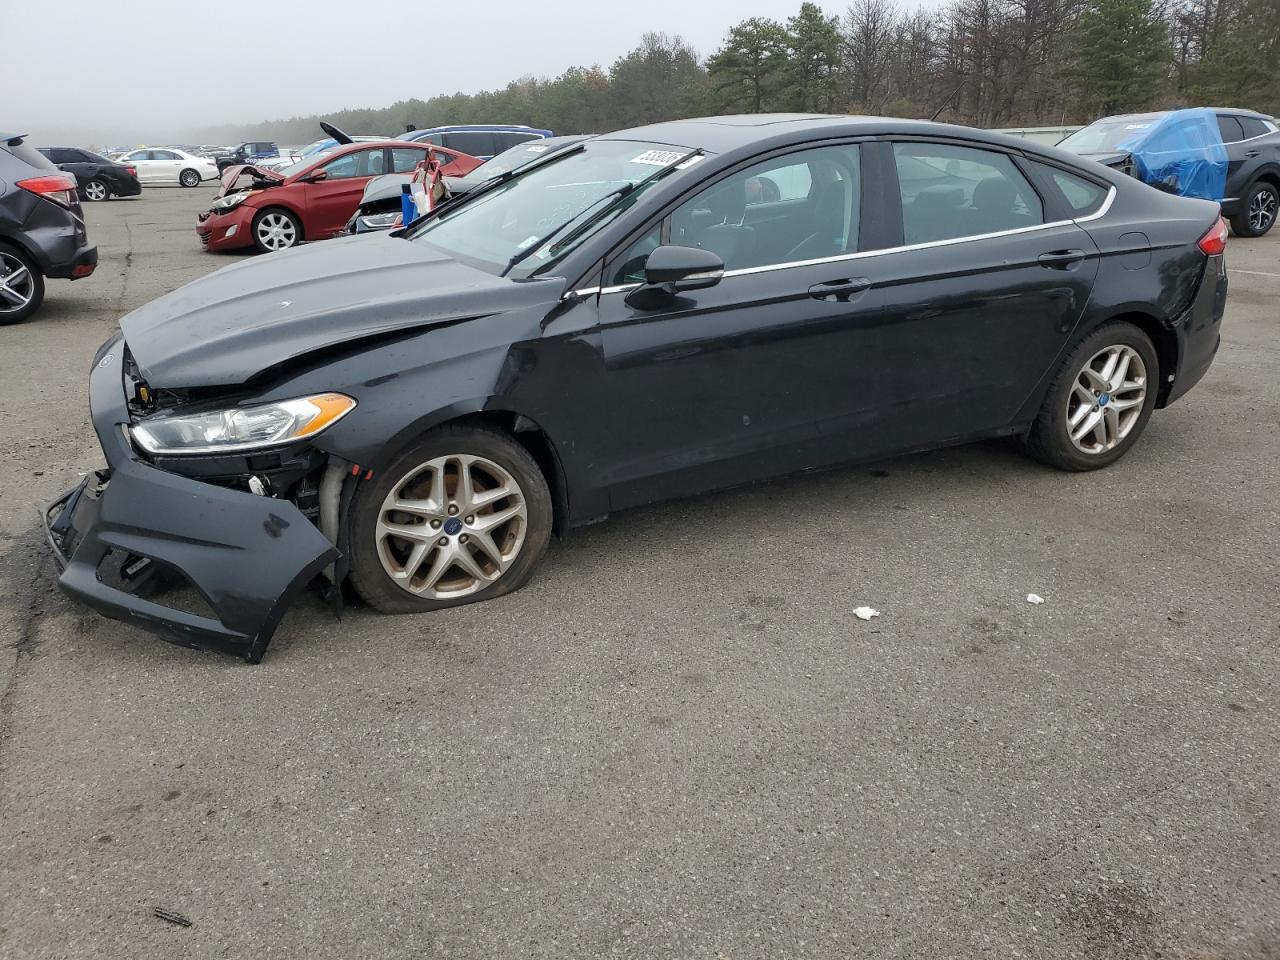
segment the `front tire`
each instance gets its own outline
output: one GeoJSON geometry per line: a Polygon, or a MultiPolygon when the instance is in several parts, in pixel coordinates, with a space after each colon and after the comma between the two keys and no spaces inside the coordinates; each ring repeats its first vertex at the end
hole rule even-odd
{"type": "Polygon", "coordinates": [[[0,246],[0,325],[12,325],[24,321],[36,312],[42,303],[44,295],[44,278],[32,260],[25,254],[13,248],[0,246]]]}
{"type": "Polygon", "coordinates": [[[371,481],[362,481],[352,504],[350,580],[361,598],[383,613],[417,613],[486,600],[512,592],[527,583],[548,545],[552,526],[552,505],[546,479],[529,453],[506,434],[486,428],[446,426],[432,430],[371,481]]]}
{"type": "Polygon", "coordinates": [[[94,178],[87,182],[82,191],[83,198],[87,201],[98,202],[105,201],[112,195],[109,186],[103,181],[97,178],[94,178]]]}
{"type": "Polygon", "coordinates": [[[181,171],[179,175],[179,181],[180,185],[186,188],[190,188],[197,187],[201,181],[200,173],[196,170],[188,168],[181,171]]]}
{"type": "Polygon", "coordinates": [[[1257,181],[1247,190],[1239,212],[1230,221],[1233,230],[1237,236],[1252,238],[1261,237],[1270,231],[1280,213],[1280,188],[1267,181],[1257,181]]]}
{"type": "Polygon", "coordinates": [[[1036,459],[1066,471],[1087,471],[1113,464],[1131,448],[1145,428],[1156,401],[1160,380],[1158,357],[1150,338],[1134,324],[1118,321],[1104,325],[1083,339],[1064,361],[1025,440],[1025,448],[1036,459]]]}
{"type": "Polygon", "coordinates": [[[300,222],[289,212],[281,208],[269,208],[259,212],[254,218],[252,224],[252,233],[254,244],[260,252],[268,253],[293,247],[302,239],[302,230],[300,222]]]}

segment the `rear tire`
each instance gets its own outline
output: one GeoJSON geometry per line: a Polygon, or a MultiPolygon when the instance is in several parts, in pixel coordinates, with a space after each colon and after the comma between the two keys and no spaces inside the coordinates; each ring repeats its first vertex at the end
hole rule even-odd
{"type": "Polygon", "coordinates": [[[109,199],[111,195],[110,187],[105,182],[95,177],[85,184],[82,195],[86,201],[99,202],[109,199]]]}
{"type": "Polygon", "coordinates": [[[1088,471],[1108,466],[1126,453],[1142,433],[1153,410],[1161,381],[1157,354],[1149,337],[1134,324],[1118,321],[1104,325],[1084,338],[1063,362],[1023,443],[1027,453],[1042,462],[1066,471],[1088,471]]]}
{"type": "Polygon", "coordinates": [[[189,188],[197,187],[201,181],[201,177],[199,172],[193,169],[188,168],[181,171],[179,175],[179,182],[181,186],[189,188]]]}
{"type": "Polygon", "coordinates": [[[35,263],[23,252],[13,247],[0,246],[0,280],[6,284],[0,291],[0,325],[12,325],[22,322],[34,314],[42,304],[44,293],[44,279],[35,263]]]}
{"type": "Polygon", "coordinates": [[[1280,189],[1268,181],[1257,181],[1248,188],[1242,201],[1240,210],[1230,221],[1232,229],[1237,236],[1248,238],[1262,237],[1272,229],[1280,212],[1280,189]]]}
{"type": "Polygon", "coordinates": [[[505,433],[486,428],[448,425],[432,430],[369,481],[361,481],[354,498],[351,513],[350,580],[357,593],[374,608],[385,613],[423,612],[491,599],[512,592],[527,583],[549,543],[554,513],[546,478],[528,452],[505,433]]]}

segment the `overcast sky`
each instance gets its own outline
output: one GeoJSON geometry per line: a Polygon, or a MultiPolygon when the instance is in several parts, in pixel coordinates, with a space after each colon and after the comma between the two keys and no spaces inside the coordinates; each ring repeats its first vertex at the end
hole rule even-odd
{"type": "MultiPolygon", "coordinates": [[[[754,15],[784,19],[797,11],[801,0],[645,0],[636,4],[609,0],[445,0],[433,35],[428,1],[392,2],[341,0],[227,0],[208,4],[179,0],[91,0],[0,0],[4,52],[0,59],[0,90],[10,93],[0,111],[0,128],[17,128],[42,141],[121,143],[174,141],[184,132],[217,124],[261,121],[354,107],[382,107],[402,99],[497,88],[523,75],[553,76],[574,65],[609,64],[636,45],[643,31],[659,30],[682,35],[704,56],[717,49],[730,25],[754,15]]],[[[829,13],[844,13],[845,0],[822,4],[829,13]]]]}

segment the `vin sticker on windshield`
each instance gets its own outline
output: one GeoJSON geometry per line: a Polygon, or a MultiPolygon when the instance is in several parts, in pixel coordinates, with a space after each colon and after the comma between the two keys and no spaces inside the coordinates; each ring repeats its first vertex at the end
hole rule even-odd
{"type": "MultiPolygon", "coordinates": [[[[657,166],[666,166],[680,160],[688,151],[675,151],[649,150],[634,158],[629,162],[657,166]]],[[[701,159],[701,155],[698,155],[681,164],[680,168],[682,169],[701,159]]]]}

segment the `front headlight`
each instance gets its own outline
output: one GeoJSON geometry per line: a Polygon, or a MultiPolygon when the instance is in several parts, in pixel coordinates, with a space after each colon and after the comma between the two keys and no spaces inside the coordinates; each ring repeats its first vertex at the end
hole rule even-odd
{"type": "Polygon", "coordinates": [[[211,211],[221,212],[225,212],[232,209],[237,206],[250,196],[250,191],[243,191],[234,193],[215,200],[211,206],[211,211]]]}
{"type": "Polygon", "coordinates": [[[400,225],[402,215],[400,211],[385,212],[387,213],[365,215],[360,217],[360,223],[365,227],[371,229],[385,229],[400,225]]]}
{"type": "Polygon", "coordinates": [[[357,401],[342,394],[328,393],[301,398],[194,414],[169,416],[159,415],[139,422],[132,427],[132,436],[141,448],[150,454],[183,454],[232,453],[280,445],[316,436],[354,409],[357,401]]]}

